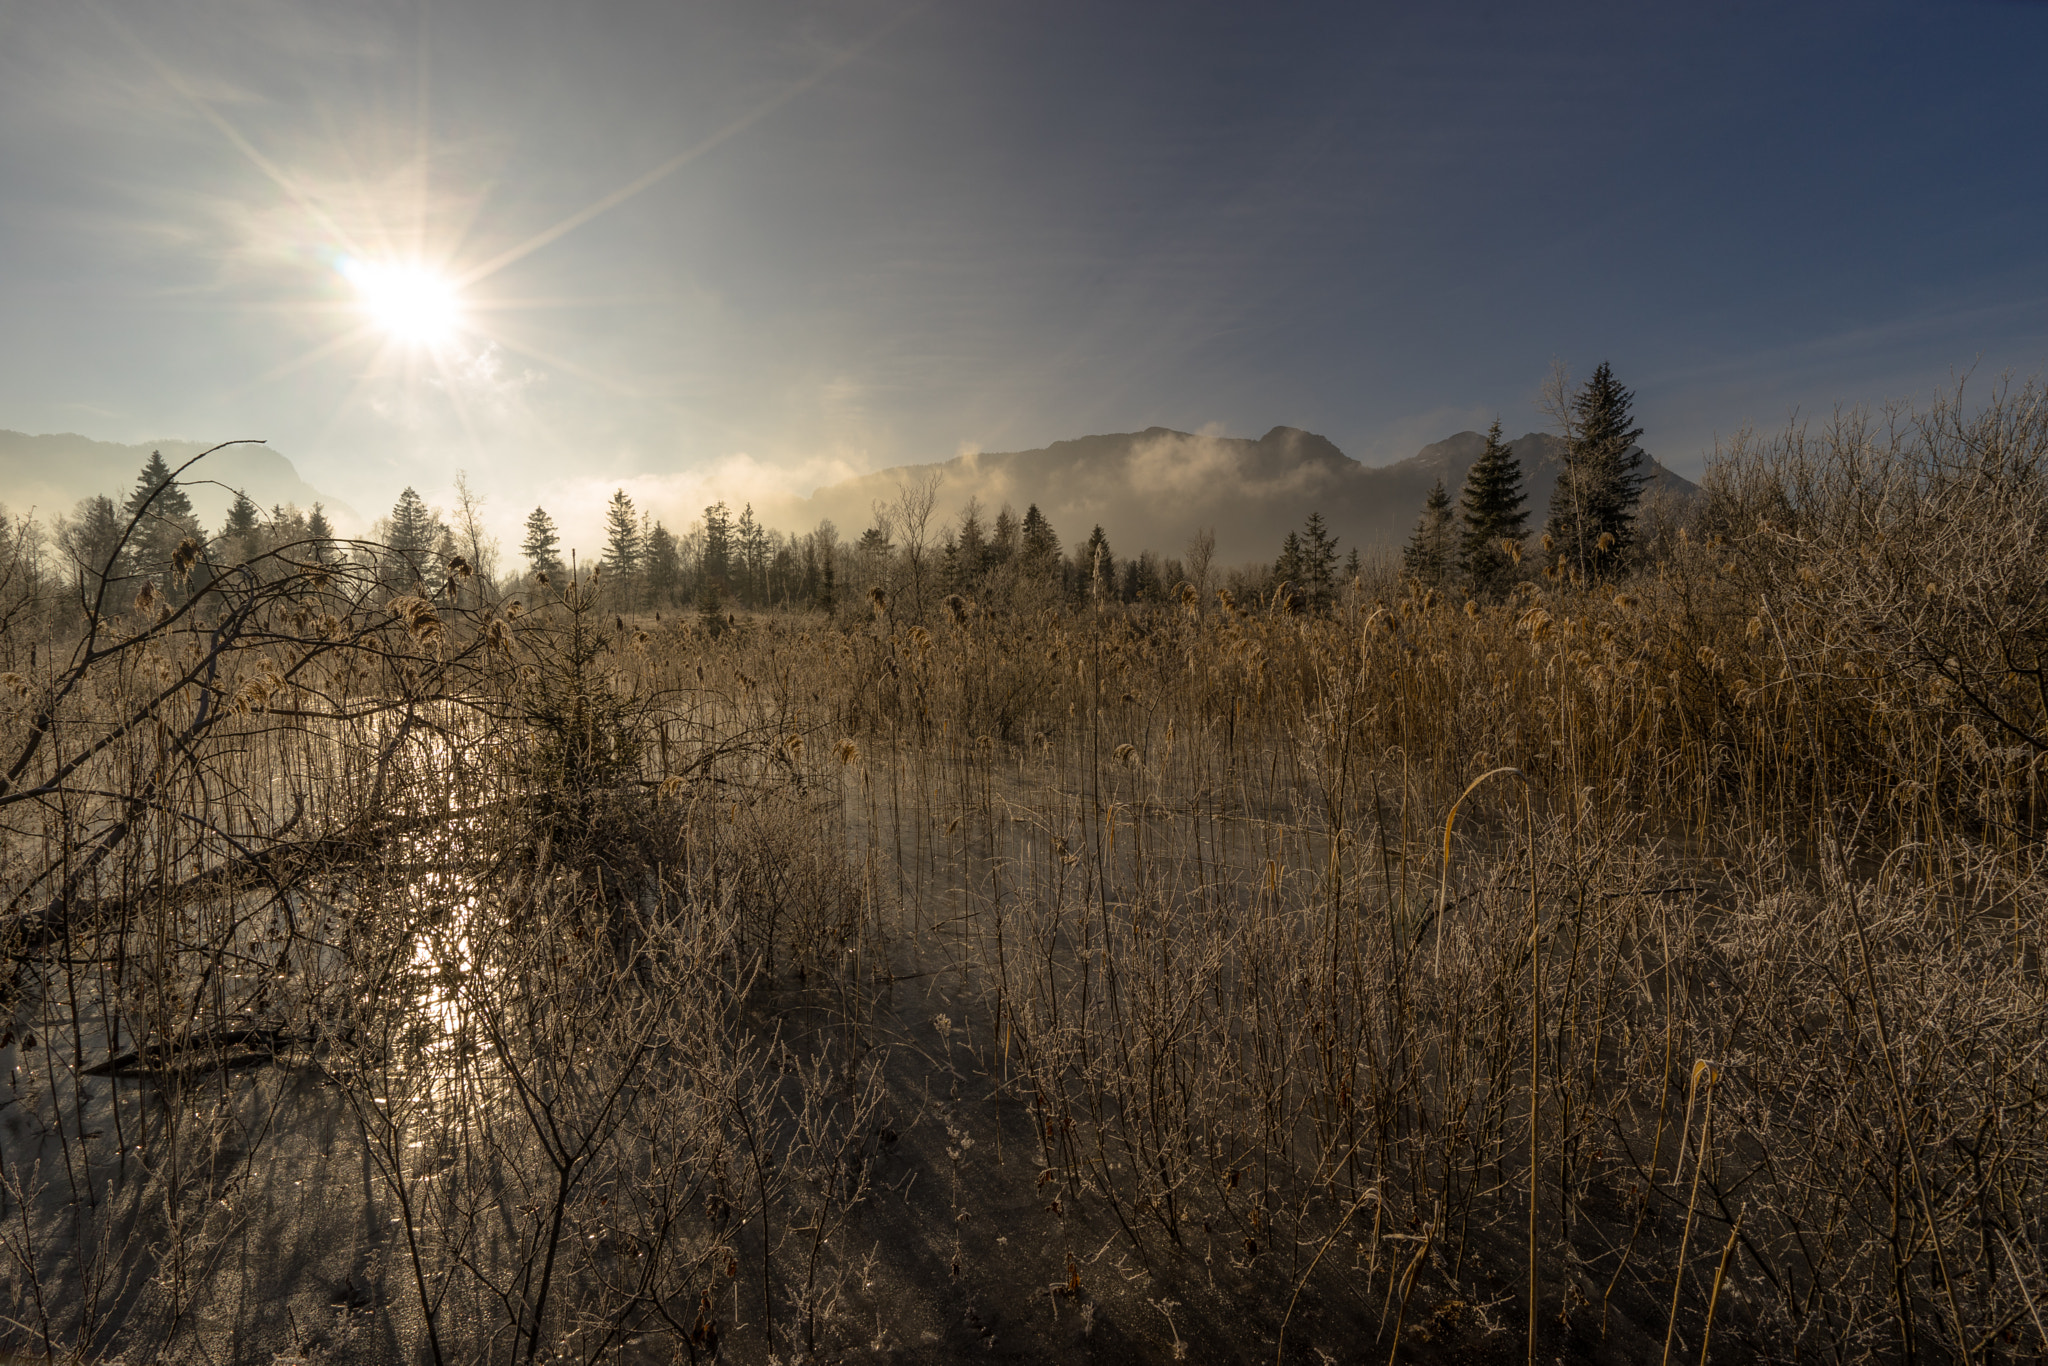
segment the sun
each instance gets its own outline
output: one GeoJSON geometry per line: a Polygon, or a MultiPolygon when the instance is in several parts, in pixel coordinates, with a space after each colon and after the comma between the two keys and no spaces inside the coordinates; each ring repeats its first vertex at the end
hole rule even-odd
{"type": "Polygon", "coordinates": [[[410,348],[439,349],[451,343],[462,329],[462,308],[455,280],[437,270],[419,263],[358,261],[350,257],[341,264],[341,272],[356,289],[358,305],[369,323],[393,342],[410,348]]]}

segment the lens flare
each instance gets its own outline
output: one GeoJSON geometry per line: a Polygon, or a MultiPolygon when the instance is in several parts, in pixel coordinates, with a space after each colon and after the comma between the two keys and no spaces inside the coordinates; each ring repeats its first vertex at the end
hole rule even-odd
{"type": "Polygon", "coordinates": [[[414,348],[437,349],[453,341],[461,329],[462,313],[455,281],[434,269],[414,263],[382,263],[358,261],[350,258],[341,263],[341,272],[357,291],[359,306],[370,322],[393,341],[414,348]]]}

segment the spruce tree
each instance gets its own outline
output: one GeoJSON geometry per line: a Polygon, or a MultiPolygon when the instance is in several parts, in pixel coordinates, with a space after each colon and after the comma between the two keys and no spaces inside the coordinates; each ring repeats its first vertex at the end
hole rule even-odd
{"type": "Polygon", "coordinates": [[[1085,591],[1104,597],[1114,596],[1117,584],[1115,559],[1102,526],[1097,523],[1079,553],[1077,565],[1085,591]]]}
{"type": "Polygon", "coordinates": [[[609,502],[606,514],[606,540],[602,567],[618,593],[628,593],[639,568],[642,550],[639,525],[632,499],[620,488],[609,502]]]}
{"type": "Polygon", "coordinates": [[[1320,512],[1312,512],[1305,523],[1300,543],[1300,577],[1297,583],[1307,606],[1315,612],[1326,612],[1334,602],[1337,555],[1337,538],[1329,532],[1320,512]]]}
{"type": "MultiPolygon", "coordinates": [[[[854,546],[854,555],[859,578],[870,589],[879,585],[886,588],[895,548],[888,531],[880,525],[866,528],[854,546]]],[[[861,583],[854,584],[854,592],[860,591],[861,583]]]]}
{"type": "Polygon", "coordinates": [[[317,563],[336,563],[340,557],[337,548],[334,544],[335,536],[334,528],[325,516],[323,504],[315,502],[307,519],[306,534],[311,543],[309,547],[311,558],[317,563]]]}
{"type": "Polygon", "coordinates": [[[238,490],[228,511],[220,534],[216,540],[216,555],[220,562],[227,564],[243,563],[255,557],[260,551],[261,512],[244,491],[238,490]]]}
{"type": "Polygon", "coordinates": [[[1455,544],[1454,525],[1449,496],[1440,477],[1427,495],[1424,511],[1404,552],[1403,567],[1408,576],[1429,587],[1439,585],[1451,567],[1455,544]]]}
{"type": "Polygon", "coordinates": [[[546,573],[551,580],[560,581],[566,577],[565,567],[559,555],[560,539],[556,524],[543,507],[537,505],[525,520],[521,552],[527,561],[530,574],[546,573]]]}
{"type": "Polygon", "coordinates": [[[428,562],[443,531],[438,520],[413,487],[407,485],[391,511],[386,534],[386,545],[393,554],[392,576],[386,586],[396,591],[405,591],[424,581],[428,562]]]}
{"type": "Polygon", "coordinates": [[[124,521],[142,514],[128,543],[136,571],[160,581],[159,586],[168,590],[173,554],[184,539],[204,540],[198,519],[188,496],[172,479],[172,471],[159,451],[153,451],[138,476],[136,486],[121,508],[124,521]]]}
{"type": "Polygon", "coordinates": [[[727,626],[725,608],[726,588],[724,578],[701,574],[696,599],[700,627],[709,637],[716,638],[723,634],[727,626]]]}
{"type": "Polygon", "coordinates": [[[732,541],[732,524],[727,506],[721,501],[704,509],[705,528],[703,549],[700,561],[700,578],[707,582],[718,582],[722,588],[731,575],[732,541]]]}
{"type": "Polygon", "coordinates": [[[1007,503],[998,513],[991,532],[987,552],[989,567],[996,568],[1008,563],[1020,554],[1021,532],[1018,520],[1007,503]]]}
{"type": "Polygon", "coordinates": [[[746,590],[745,599],[751,603],[764,603],[767,595],[767,571],[770,554],[767,530],[755,519],[748,502],[735,528],[736,550],[741,563],[746,590]]]}
{"type": "Polygon", "coordinates": [[[793,541],[787,540],[779,533],[769,532],[773,548],[767,573],[769,588],[769,602],[786,607],[798,578],[798,560],[793,541]]]}
{"type": "Polygon", "coordinates": [[[651,605],[660,606],[673,601],[681,582],[680,556],[675,536],[657,518],[645,539],[644,584],[651,605]]]}
{"type": "Polygon", "coordinates": [[[1165,597],[1158,557],[1152,551],[1144,550],[1137,557],[1125,561],[1119,595],[1124,602],[1159,601],[1165,597]]]}
{"type": "Polygon", "coordinates": [[[1053,575],[1059,567],[1061,548],[1060,540],[1048,520],[1034,503],[1029,506],[1019,529],[1019,556],[1027,573],[1042,577],[1053,575]]]}
{"type": "Polygon", "coordinates": [[[820,588],[820,558],[817,537],[813,534],[798,538],[802,547],[800,576],[797,587],[797,594],[803,602],[813,604],[817,601],[820,588]]]}
{"type": "Polygon", "coordinates": [[[1517,560],[1507,545],[1523,540],[1527,515],[1519,460],[1503,441],[1500,422],[1495,419],[1488,432],[1484,451],[1469,471],[1460,498],[1460,531],[1457,562],[1475,598],[1495,595],[1504,588],[1517,560]]]}
{"type": "Polygon", "coordinates": [[[1587,578],[1597,577],[1619,564],[1632,543],[1635,510],[1648,475],[1643,472],[1643,453],[1636,443],[1643,431],[1633,425],[1633,393],[1616,382],[1609,364],[1603,361],[1571,401],[1565,465],[1551,500],[1548,534],[1568,565],[1587,578]]]}
{"type": "Polygon", "coordinates": [[[971,596],[978,589],[981,576],[991,565],[992,559],[988,538],[980,521],[980,506],[977,499],[971,498],[961,512],[958,534],[955,539],[950,584],[953,591],[971,596]]]}
{"type": "Polygon", "coordinates": [[[1287,585],[1299,595],[1303,577],[1303,558],[1300,534],[1290,529],[1285,538],[1280,554],[1275,563],[1273,574],[1276,587],[1281,584],[1287,585]]]}

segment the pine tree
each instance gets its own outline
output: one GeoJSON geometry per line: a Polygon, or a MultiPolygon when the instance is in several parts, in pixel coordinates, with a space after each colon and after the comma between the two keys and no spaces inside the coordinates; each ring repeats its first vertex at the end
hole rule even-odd
{"type": "Polygon", "coordinates": [[[760,604],[765,602],[767,595],[767,573],[770,556],[768,532],[755,518],[749,503],[744,505],[741,517],[736,525],[736,549],[740,558],[746,587],[745,599],[751,603],[760,604]]]}
{"type": "Polygon", "coordinates": [[[714,639],[723,634],[727,624],[725,610],[726,588],[724,578],[701,574],[696,599],[700,629],[714,639]]]}
{"type": "Polygon", "coordinates": [[[1061,541],[1035,503],[1029,506],[1019,529],[1019,555],[1027,572],[1040,576],[1050,576],[1058,569],[1061,551],[1061,541]]]}
{"type": "Polygon", "coordinates": [[[159,451],[153,451],[138,476],[136,487],[121,508],[124,521],[141,514],[129,543],[135,571],[160,581],[159,587],[168,589],[172,558],[179,544],[188,537],[203,542],[203,532],[188,495],[172,479],[172,471],[159,451]]]}
{"type": "Polygon", "coordinates": [[[657,606],[672,602],[681,585],[681,566],[678,546],[674,535],[657,519],[646,536],[644,574],[646,593],[651,604],[657,606]]]}
{"type": "Polygon", "coordinates": [[[555,522],[542,506],[536,506],[524,522],[524,536],[520,549],[528,564],[530,573],[539,574],[544,573],[558,583],[566,578],[566,569],[559,555],[560,539],[555,522]]]}
{"type": "Polygon", "coordinates": [[[1433,485],[1427,497],[1424,511],[1404,553],[1404,572],[1422,584],[1433,587],[1442,582],[1452,565],[1455,543],[1455,527],[1448,493],[1440,477],[1433,485]]]}
{"type": "Polygon", "coordinates": [[[323,505],[316,502],[309,513],[306,524],[306,536],[311,543],[308,548],[314,563],[337,563],[340,557],[336,546],[334,529],[324,513],[323,505]]]}
{"type": "Polygon", "coordinates": [[[1281,583],[1287,585],[1295,594],[1300,592],[1303,575],[1303,559],[1300,533],[1290,530],[1285,537],[1280,554],[1275,563],[1273,574],[1276,589],[1281,583]]]}
{"type": "Polygon", "coordinates": [[[1475,598],[1494,595],[1503,589],[1518,559],[1510,548],[1524,538],[1527,515],[1519,461],[1503,439],[1498,419],[1489,428],[1484,451],[1468,473],[1460,498],[1461,528],[1457,562],[1475,598]]]}
{"type": "Polygon", "coordinates": [[[774,547],[768,570],[769,594],[771,603],[786,607],[798,577],[798,560],[793,541],[786,539],[779,533],[771,532],[770,536],[774,547]]]}
{"type": "Polygon", "coordinates": [[[1337,557],[1337,540],[1329,531],[1319,512],[1312,512],[1306,521],[1300,543],[1300,576],[1298,584],[1309,608],[1317,612],[1328,611],[1335,599],[1335,581],[1337,557]]]}
{"type": "Polygon", "coordinates": [[[602,563],[607,591],[616,606],[627,608],[633,606],[642,553],[640,529],[632,499],[619,488],[608,504],[606,516],[606,544],[602,563]]]}
{"type": "Polygon", "coordinates": [[[1123,602],[1158,601],[1164,597],[1158,560],[1153,552],[1146,550],[1134,558],[1125,561],[1121,577],[1119,596],[1123,602]]]}
{"type": "Polygon", "coordinates": [[[1007,503],[998,513],[991,532],[988,547],[988,564],[990,568],[998,568],[1016,558],[1020,552],[1021,533],[1018,520],[1007,503]]]}
{"type": "Polygon", "coordinates": [[[992,559],[989,542],[980,520],[980,507],[978,499],[971,498],[961,512],[958,534],[954,541],[952,571],[949,580],[952,591],[972,595],[978,588],[982,575],[991,567],[992,559]]]}
{"type": "Polygon", "coordinates": [[[707,582],[717,582],[723,587],[731,576],[732,538],[731,518],[726,504],[721,501],[704,509],[705,528],[703,549],[700,561],[700,578],[707,582]]]}
{"type": "Polygon", "coordinates": [[[386,545],[394,554],[394,577],[386,585],[395,591],[407,591],[425,580],[429,561],[442,534],[440,523],[413,487],[406,486],[392,510],[386,534],[386,545]]]}
{"type": "Polygon", "coordinates": [[[1115,595],[1117,582],[1115,558],[1102,526],[1097,523],[1079,553],[1077,566],[1085,589],[1092,595],[1106,597],[1115,595]]]}
{"type": "Polygon", "coordinates": [[[216,555],[219,562],[226,564],[243,563],[255,557],[260,551],[259,538],[262,524],[260,510],[244,491],[238,490],[228,511],[221,533],[216,539],[216,555]]]}
{"type": "Polygon", "coordinates": [[[1643,431],[1632,425],[1633,393],[1615,381],[1609,364],[1603,361],[1571,401],[1565,465],[1552,496],[1547,533],[1568,565],[1587,578],[1598,577],[1619,563],[1632,543],[1635,510],[1648,475],[1643,472],[1643,453],[1636,443],[1643,431]]]}
{"type": "Polygon", "coordinates": [[[297,558],[304,558],[306,554],[305,542],[308,538],[308,515],[292,504],[276,503],[266,512],[262,530],[262,549],[266,551],[289,546],[297,558]]]}

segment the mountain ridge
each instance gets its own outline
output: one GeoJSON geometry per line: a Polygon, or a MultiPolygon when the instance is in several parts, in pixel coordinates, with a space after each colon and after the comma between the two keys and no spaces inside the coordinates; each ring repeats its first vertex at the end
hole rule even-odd
{"type": "MultiPolygon", "coordinates": [[[[132,444],[102,441],[75,433],[31,434],[0,428],[0,500],[12,514],[34,513],[47,525],[70,514],[81,499],[102,494],[121,502],[135,487],[137,476],[152,451],[160,451],[173,468],[208,448],[204,443],[173,439],[132,444]]],[[[288,457],[264,444],[243,444],[220,449],[181,479],[202,522],[211,529],[219,526],[236,490],[243,490],[263,508],[290,502],[304,508],[320,502],[335,521],[351,525],[364,520],[350,505],[307,484],[288,457]]]]}
{"type": "MultiPolygon", "coordinates": [[[[1398,546],[1413,529],[1432,481],[1441,477],[1454,496],[1485,445],[1479,432],[1459,431],[1387,466],[1366,466],[1317,433],[1281,424],[1257,439],[1185,432],[1162,426],[1066,439],[1028,451],[967,453],[944,461],[892,466],[828,485],[774,510],[783,525],[806,526],[828,516],[849,536],[872,523],[874,504],[888,504],[908,480],[936,471],[941,477],[935,523],[955,517],[970,497],[979,499],[987,523],[1005,503],[1018,513],[1034,502],[1070,546],[1100,524],[1119,554],[1146,549],[1176,555],[1197,527],[1214,526],[1219,561],[1271,559],[1288,531],[1297,529],[1311,512],[1319,512],[1346,547],[1398,546]]],[[[1522,463],[1532,531],[1540,529],[1561,467],[1564,441],[1551,433],[1530,432],[1508,443],[1522,463]]],[[[1646,455],[1652,487],[1685,497],[1697,487],[1646,455]]]]}

